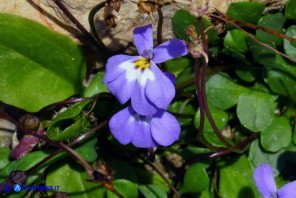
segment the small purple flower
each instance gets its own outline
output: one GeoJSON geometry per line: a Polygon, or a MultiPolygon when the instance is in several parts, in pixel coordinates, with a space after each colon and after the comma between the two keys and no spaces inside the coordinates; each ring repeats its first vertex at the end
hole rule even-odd
{"type": "Polygon", "coordinates": [[[256,169],[254,173],[254,179],[257,187],[261,194],[263,198],[295,198],[296,196],[296,181],[287,184],[278,190],[277,189],[273,175],[272,167],[268,164],[263,164],[256,168],[256,169]]]}
{"type": "Polygon", "coordinates": [[[180,131],[180,126],[178,122],[174,116],[163,110],[158,110],[156,114],[152,116],[143,116],[136,113],[130,105],[116,114],[112,117],[109,123],[109,127],[113,135],[120,143],[125,145],[131,142],[135,147],[144,148],[150,148],[160,146],[168,146],[175,142],[175,141],[179,139],[180,131]]]}
{"type": "Polygon", "coordinates": [[[152,115],[156,113],[158,109],[166,109],[174,97],[175,95],[175,88],[170,77],[165,74],[158,68],[156,64],[161,63],[174,58],[188,54],[185,43],[177,38],[166,42],[153,49],[153,37],[152,24],[140,27],[134,29],[134,42],[140,56],[116,55],[110,58],[109,59],[106,66],[106,72],[103,81],[106,84],[109,91],[116,96],[120,103],[123,104],[131,98],[131,102],[132,106],[137,113],[141,115],[152,115]]]}

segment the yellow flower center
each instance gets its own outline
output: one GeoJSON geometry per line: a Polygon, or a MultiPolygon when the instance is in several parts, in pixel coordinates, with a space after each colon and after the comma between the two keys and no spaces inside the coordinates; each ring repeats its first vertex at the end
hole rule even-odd
{"type": "Polygon", "coordinates": [[[151,60],[145,58],[142,58],[138,59],[138,60],[134,62],[135,67],[138,69],[142,70],[149,69],[151,64],[151,60]]]}

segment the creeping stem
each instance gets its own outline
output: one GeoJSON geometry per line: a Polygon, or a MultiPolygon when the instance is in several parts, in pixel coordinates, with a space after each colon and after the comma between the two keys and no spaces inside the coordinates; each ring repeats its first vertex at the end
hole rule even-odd
{"type": "Polygon", "coordinates": [[[161,8],[161,6],[159,6],[157,10],[159,18],[157,28],[157,42],[159,46],[162,42],[162,32],[163,18],[163,14],[161,8]]]}
{"type": "MultiPolygon", "coordinates": [[[[212,116],[211,115],[207,102],[205,85],[206,83],[205,75],[206,71],[205,72],[207,64],[206,59],[204,56],[204,58],[201,69],[199,82],[196,84],[200,86],[201,97],[200,106],[203,106],[204,111],[215,133],[221,142],[227,147],[231,150],[240,153],[244,151],[237,149],[234,145],[230,143],[223,137],[215,123],[212,116]]],[[[206,55],[207,53],[208,55],[208,47],[206,37],[205,35],[201,17],[198,17],[197,20],[199,30],[202,41],[203,49],[206,55]]]]}
{"type": "Polygon", "coordinates": [[[97,41],[98,44],[103,51],[108,55],[112,54],[111,53],[102,41],[99,36],[97,32],[94,23],[95,25],[94,20],[94,18],[97,12],[99,11],[105,6],[106,2],[107,1],[104,1],[97,5],[93,8],[91,10],[88,17],[88,21],[90,26],[91,31],[97,41]]]}

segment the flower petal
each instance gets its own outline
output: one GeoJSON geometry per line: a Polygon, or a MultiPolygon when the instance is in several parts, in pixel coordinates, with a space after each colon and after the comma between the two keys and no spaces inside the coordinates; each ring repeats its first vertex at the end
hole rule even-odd
{"type": "Polygon", "coordinates": [[[187,48],[184,42],[178,39],[172,39],[174,40],[170,40],[158,46],[154,49],[154,55],[152,59],[153,62],[157,64],[157,63],[161,63],[166,61],[177,57],[186,55],[188,53],[187,48]]]}
{"type": "Polygon", "coordinates": [[[147,52],[147,50],[153,50],[153,32],[152,25],[150,24],[148,25],[135,28],[133,32],[134,38],[134,43],[136,47],[139,54],[140,55],[142,56],[145,53],[143,52],[147,52]]]}
{"type": "Polygon", "coordinates": [[[107,88],[118,100],[121,104],[123,104],[129,100],[134,89],[136,82],[137,81],[134,81],[130,82],[126,80],[126,76],[124,75],[122,75],[120,76],[111,82],[107,83],[107,88]]]}
{"type": "Polygon", "coordinates": [[[108,59],[107,65],[106,66],[105,75],[103,81],[103,83],[107,83],[112,81],[117,78],[122,74],[125,73],[125,69],[120,66],[123,64],[129,64],[134,61],[140,58],[137,56],[119,55],[115,55],[108,59]]]}
{"type": "Polygon", "coordinates": [[[151,121],[151,131],[153,139],[160,145],[164,146],[168,146],[175,142],[175,141],[179,139],[179,137],[181,129],[179,124],[176,118],[172,115],[164,111],[160,110],[154,115],[154,116],[151,121]]]}
{"type": "Polygon", "coordinates": [[[140,85],[138,82],[135,86],[134,91],[131,97],[131,103],[133,108],[138,114],[143,115],[152,115],[156,113],[157,109],[155,105],[148,99],[145,93],[146,86],[140,86],[140,85]]]}
{"type": "Polygon", "coordinates": [[[131,142],[131,140],[136,132],[133,114],[135,114],[131,107],[129,107],[120,111],[114,115],[113,116],[110,120],[109,123],[109,127],[111,132],[115,138],[116,139],[122,144],[127,144],[131,142]]]}
{"type": "Polygon", "coordinates": [[[281,198],[295,198],[296,192],[296,181],[289,183],[284,186],[278,190],[278,197],[281,198]]]}
{"type": "Polygon", "coordinates": [[[149,100],[159,108],[165,110],[168,106],[174,97],[175,95],[175,88],[173,84],[169,78],[154,64],[152,64],[150,68],[150,69],[154,74],[155,77],[154,80],[149,80],[147,81],[146,90],[146,94],[149,100]]]}
{"type": "Polygon", "coordinates": [[[254,172],[254,178],[257,188],[264,198],[267,197],[269,198],[271,195],[277,191],[275,181],[274,182],[272,167],[268,164],[261,164],[254,172]]]}
{"type": "Polygon", "coordinates": [[[172,83],[174,86],[176,83],[176,78],[174,74],[170,72],[164,72],[164,75],[166,75],[172,83]]]}
{"type": "Polygon", "coordinates": [[[146,119],[145,120],[145,116],[139,116],[140,118],[135,120],[134,124],[135,126],[135,130],[136,132],[133,138],[132,139],[132,143],[135,147],[142,148],[150,148],[157,147],[158,145],[153,139],[151,133],[150,121],[146,119]]]}

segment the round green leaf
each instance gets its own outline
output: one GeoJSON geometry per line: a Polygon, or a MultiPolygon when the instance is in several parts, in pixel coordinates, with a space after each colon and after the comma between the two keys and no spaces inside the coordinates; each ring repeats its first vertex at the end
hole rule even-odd
{"type": "Polygon", "coordinates": [[[230,108],[237,104],[239,96],[243,93],[248,91],[248,89],[233,82],[230,78],[225,75],[221,73],[218,73],[210,78],[207,82],[206,85],[207,98],[209,103],[214,106],[220,109],[225,110],[230,108]]]}
{"type": "Polygon", "coordinates": [[[292,140],[292,129],[291,127],[288,119],[284,117],[274,117],[270,125],[263,129],[261,135],[261,143],[264,149],[271,152],[276,152],[283,148],[288,147],[292,140]]]}
{"type": "Polygon", "coordinates": [[[1,169],[6,166],[9,162],[10,160],[9,161],[10,155],[10,149],[6,148],[0,148],[0,157],[1,155],[0,160],[0,169],[1,169]]]}
{"type": "Polygon", "coordinates": [[[180,192],[183,193],[193,193],[200,192],[209,186],[210,180],[206,171],[206,168],[210,165],[198,162],[190,166],[187,170],[184,177],[184,181],[182,187],[180,188],[180,192]]]}
{"type": "MultiPolygon", "coordinates": [[[[287,55],[293,58],[296,58],[296,43],[292,43],[292,42],[285,39],[283,44],[285,52],[287,55]]],[[[291,26],[287,29],[286,34],[286,35],[291,37],[296,38],[296,25],[292,25],[294,26],[291,26]]]]}
{"type": "Polygon", "coordinates": [[[229,5],[227,12],[227,16],[233,19],[247,22],[251,23],[256,24],[261,16],[263,11],[265,7],[264,4],[256,2],[236,2],[238,3],[233,3],[229,5]]]}
{"type": "MultiPolygon", "coordinates": [[[[137,198],[138,196],[138,190],[136,185],[128,180],[120,179],[118,179],[113,182],[114,187],[117,191],[123,195],[123,197],[130,198],[137,198]]],[[[113,193],[114,192],[108,191],[107,192],[107,197],[110,198],[118,198],[118,196],[113,193]]]]}
{"type": "Polygon", "coordinates": [[[296,1],[294,0],[288,0],[286,4],[285,12],[285,16],[290,19],[295,20],[296,20],[296,1]]]}
{"type": "Polygon", "coordinates": [[[255,92],[251,92],[248,94],[244,94],[239,97],[237,108],[237,114],[241,124],[248,129],[254,132],[256,132],[260,131],[266,127],[270,124],[274,116],[275,105],[274,102],[274,98],[270,95],[261,92],[253,91],[255,92]]]}
{"type": "Polygon", "coordinates": [[[246,41],[246,36],[241,30],[235,29],[233,30],[231,30],[227,31],[227,33],[224,39],[224,47],[228,50],[230,50],[235,51],[240,53],[244,53],[248,51],[248,49],[246,41]]]}
{"type": "Polygon", "coordinates": [[[37,151],[28,154],[19,160],[12,161],[3,168],[0,171],[0,182],[7,178],[12,171],[20,170],[21,171],[25,171],[32,167],[49,155],[46,153],[42,151],[37,151]]]}
{"type": "MultiPolygon", "coordinates": [[[[225,146],[218,138],[209,122],[207,117],[206,116],[204,124],[204,128],[202,134],[205,139],[213,145],[219,147],[223,147],[225,146]]],[[[210,105],[209,107],[210,109],[211,114],[215,122],[215,123],[219,130],[222,130],[226,125],[228,121],[228,114],[225,112],[210,105]]],[[[195,117],[194,122],[196,128],[199,128],[200,122],[200,110],[198,110],[195,117]]]]}
{"type": "Polygon", "coordinates": [[[79,165],[74,161],[66,160],[55,164],[51,166],[48,172],[46,179],[46,185],[51,186],[59,186],[59,191],[63,192],[67,192],[71,198],[84,198],[103,197],[105,193],[105,188],[101,185],[97,183],[91,182],[88,181],[89,177],[85,170],[79,165]]]}
{"type": "Polygon", "coordinates": [[[84,91],[84,97],[92,97],[100,93],[104,92],[108,92],[106,85],[106,84],[101,83],[103,82],[104,72],[98,72],[91,81],[89,85],[84,91]]]}
{"type": "Polygon", "coordinates": [[[227,165],[220,169],[220,182],[219,180],[220,193],[221,197],[226,198],[232,198],[237,197],[242,198],[259,197],[259,195],[256,189],[253,179],[253,172],[246,157],[242,156],[238,159],[232,159],[232,161],[227,163],[229,165],[227,165]]]}
{"type": "Polygon", "coordinates": [[[151,184],[149,185],[139,185],[138,187],[140,191],[144,196],[146,198],[166,198],[168,197],[166,191],[159,186],[151,184]]]}
{"type": "MultiPolygon", "coordinates": [[[[173,28],[174,33],[180,38],[184,40],[188,40],[189,39],[188,36],[185,31],[186,29],[189,25],[193,25],[195,28],[197,34],[199,35],[199,29],[197,24],[197,20],[195,16],[191,15],[188,11],[180,9],[181,10],[176,11],[176,12],[172,18],[172,22],[173,28]]],[[[210,30],[206,33],[208,37],[207,38],[210,42],[218,39],[217,33],[215,31],[211,30],[210,30]]],[[[202,18],[202,22],[205,29],[206,28],[212,24],[207,20],[204,18],[202,18]]]]}
{"type": "Polygon", "coordinates": [[[82,88],[82,82],[86,71],[85,62],[80,47],[67,37],[63,35],[53,32],[44,26],[40,24],[24,18],[7,14],[0,14],[0,74],[0,90],[3,92],[0,95],[0,100],[5,103],[16,106],[30,112],[35,112],[52,103],[63,100],[73,95],[81,92],[82,88]]]}
{"type": "Polygon", "coordinates": [[[257,138],[257,140],[253,141],[251,145],[249,150],[249,154],[248,159],[253,170],[255,169],[262,164],[266,163],[270,164],[273,168],[274,174],[275,177],[279,175],[280,171],[282,170],[285,165],[285,160],[283,157],[279,157],[286,151],[283,149],[275,153],[268,152],[264,150],[260,144],[260,142],[257,138]]]}
{"type": "MultiPolygon", "coordinates": [[[[277,32],[282,32],[282,29],[286,19],[284,15],[280,13],[275,13],[277,14],[270,14],[263,17],[262,17],[258,23],[259,26],[262,26],[273,30],[277,32]]],[[[274,45],[279,46],[283,43],[282,42],[283,39],[274,35],[267,33],[263,31],[257,30],[256,33],[256,38],[261,41],[268,44],[276,44],[274,45]]]]}

